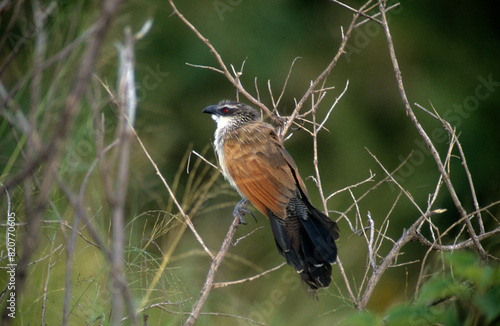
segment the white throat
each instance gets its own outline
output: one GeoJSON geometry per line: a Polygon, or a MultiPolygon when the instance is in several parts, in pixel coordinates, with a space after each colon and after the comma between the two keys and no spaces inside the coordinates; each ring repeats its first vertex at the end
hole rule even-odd
{"type": "Polygon", "coordinates": [[[212,115],[213,120],[217,123],[217,127],[215,133],[215,137],[214,141],[215,149],[217,153],[220,167],[223,175],[235,189],[239,192],[239,190],[236,185],[233,179],[230,175],[227,169],[225,162],[224,146],[225,140],[225,135],[226,131],[224,129],[228,128],[232,124],[231,117],[212,115]]]}
{"type": "Polygon", "coordinates": [[[221,130],[228,126],[231,122],[231,117],[222,116],[216,115],[212,115],[212,119],[217,123],[217,129],[220,130],[221,130]]]}

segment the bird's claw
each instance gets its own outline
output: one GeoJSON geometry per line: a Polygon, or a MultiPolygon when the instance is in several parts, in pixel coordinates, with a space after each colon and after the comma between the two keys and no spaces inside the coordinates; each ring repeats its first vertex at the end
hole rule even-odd
{"type": "Polygon", "coordinates": [[[248,209],[247,210],[247,206],[249,202],[247,199],[242,199],[241,201],[236,204],[233,211],[233,215],[236,219],[237,216],[239,219],[239,223],[245,225],[246,225],[245,220],[244,222],[243,216],[246,213],[250,214],[257,222],[255,215],[248,209]]]}

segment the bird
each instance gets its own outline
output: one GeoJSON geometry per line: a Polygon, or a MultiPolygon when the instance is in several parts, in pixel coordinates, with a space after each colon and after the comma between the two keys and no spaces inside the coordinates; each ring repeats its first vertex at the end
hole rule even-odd
{"type": "Polygon", "coordinates": [[[282,143],[273,126],[263,121],[260,112],[245,103],[223,100],[217,104],[205,107],[202,112],[210,115],[216,123],[214,146],[220,168],[224,177],[241,196],[242,200],[234,207],[233,216],[240,219],[240,224],[245,224],[243,216],[246,212],[253,215],[247,207],[249,203],[268,218],[278,251],[297,272],[306,285],[314,292],[318,289],[328,287],[332,280],[332,269],[331,264],[335,263],[337,256],[337,248],[335,242],[339,237],[339,226],[321,211],[312,205],[305,185],[298,172],[297,165],[282,143]]]}

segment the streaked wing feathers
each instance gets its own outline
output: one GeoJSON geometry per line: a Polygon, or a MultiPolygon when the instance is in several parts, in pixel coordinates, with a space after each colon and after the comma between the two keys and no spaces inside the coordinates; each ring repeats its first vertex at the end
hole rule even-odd
{"type": "MultiPolygon", "coordinates": [[[[297,186],[292,169],[296,167],[291,157],[283,147],[273,129],[264,123],[256,123],[236,130],[232,136],[226,139],[224,147],[227,170],[233,179],[240,192],[260,211],[267,217],[268,208],[277,216],[283,220],[286,216],[286,207],[290,199],[296,194],[297,186]]],[[[303,181],[298,176],[299,184],[303,181]]]]}

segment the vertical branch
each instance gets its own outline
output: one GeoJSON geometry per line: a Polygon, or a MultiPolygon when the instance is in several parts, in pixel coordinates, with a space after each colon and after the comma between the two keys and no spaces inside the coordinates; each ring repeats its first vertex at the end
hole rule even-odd
{"type": "Polygon", "coordinates": [[[374,290],[376,285],[386,270],[389,268],[393,261],[397,257],[403,246],[414,238],[416,230],[419,224],[426,216],[421,216],[408,230],[404,230],[402,235],[399,240],[395,243],[393,247],[386,257],[382,260],[381,264],[376,268],[368,281],[365,291],[356,306],[356,309],[363,310],[366,306],[374,290]]]}
{"type": "MultiPolygon", "coordinates": [[[[119,141],[118,156],[118,169],[117,182],[115,186],[115,195],[111,202],[112,210],[112,227],[113,249],[111,255],[112,302],[112,310],[111,321],[112,325],[119,325],[121,321],[124,308],[123,299],[127,300],[130,315],[133,325],[137,323],[130,293],[123,275],[124,259],[124,219],[129,171],[131,143],[134,134],[133,125],[135,120],[137,105],[136,90],[134,70],[134,45],[135,39],[129,26],[125,30],[125,40],[124,45],[118,45],[119,58],[120,60],[118,86],[118,106],[120,121],[118,136],[119,141]]],[[[150,26],[150,22],[147,22],[145,26],[150,26]]]]}
{"type": "MultiPolygon", "coordinates": [[[[31,256],[37,247],[39,238],[41,222],[55,180],[56,180],[65,140],[80,107],[80,103],[94,69],[104,38],[111,24],[112,19],[122,0],[108,0],[103,3],[103,8],[96,22],[96,27],[93,34],[88,43],[63,107],[58,121],[55,125],[50,140],[35,153],[27,157],[24,169],[17,175],[9,179],[1,188],[7,189],[21,182],[25,181],[26,211],[26,234],[23,239],[23,247],[17,267],[16,280],[16,296],[19,297],[24,288],[31,256]],[[29,179],[38,169],[41,181],[35,195],[32,188],[32,183],[29,179]],[[45,162],[47,164],[40,169],[45,162]]],[[[11,323],[5,312],[2,317],[2,322],[7,325],[11,323]]],[[[31,125],[33,132],[36,125],[31,125]]],[[[33,108],[35,103],[31,103],[33,108]]]]}
{"type": "MultiPolygon", "coordinates": [[[[316,177],[316,184],[319,191],[323,206],[323,211],[324,209],[325,214],[328,214],[327,202],[326,202],[321,181],[318,164],[319,164],[318,158],[317,139],[318,131],[316,121],[316,114],[314,111],[312,115],[313,127],[313,163],[315,171],[316,177]]],[[[314,106],[314,100],[312,105],[314,106]]]]}
{"type": "Polygon", "coordinates": [[[369,213],[367,214],[370,232],[370,234],[368,246],[369,260],[374,270],[376,269],[376,265],[375,258],[376,255],[373,248],[374,248],[374,228],[375,230],[374,222],[371,216],[371,212],[367,212],[369,213]]]}

